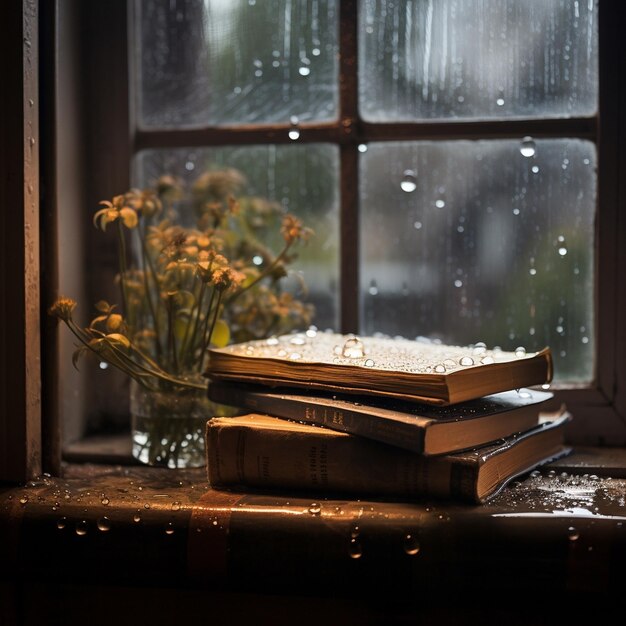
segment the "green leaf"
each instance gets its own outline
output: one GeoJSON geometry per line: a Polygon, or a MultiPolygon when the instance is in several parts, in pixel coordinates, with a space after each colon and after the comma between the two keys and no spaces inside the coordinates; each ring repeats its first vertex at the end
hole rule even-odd
{"type": "Polygon", "coordinates": [[[215,324],[211,338],[211,343],[219,348],[223,347],[227,345],[230,339],[230,331],[229,327],[225,321],[221,320],[217,320],[215,324]]]}

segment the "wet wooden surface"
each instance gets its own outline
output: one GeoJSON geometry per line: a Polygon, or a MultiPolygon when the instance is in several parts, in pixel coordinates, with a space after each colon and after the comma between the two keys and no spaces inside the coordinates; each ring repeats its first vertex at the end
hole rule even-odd
{"type": "Polygon", "coordinates": [[[244,493],[211,490],[204,469],[176,470],[123,466],[67,465],[63,479],[44,476],[25,485],[0,490],[0,561],[14,578],[33,581],[54,580],[69,583],[161,585],[184,588],[217,588],[227,591],[302,593],[302,589],[313,589],[319,594],[359,595],[368,592],[409,597],[421,589],[434,593],[444,585],[465,592],[489,586],[490,590],[529,589],[545,584],[555,591],[605,592],[620,589],[626,581],[626,479],[591,474],[587,471],[566,472],[560,467],[548,466],[512,484],[486,506],[467,506],[445,501],[399,502],[375,500],[349,500],[329,493],[326,499],[304,493],[244,493]]]}

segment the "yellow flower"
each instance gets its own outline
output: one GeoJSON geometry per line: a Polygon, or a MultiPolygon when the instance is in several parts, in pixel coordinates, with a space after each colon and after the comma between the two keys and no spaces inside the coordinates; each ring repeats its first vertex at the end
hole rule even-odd
{"type": "Polygon", "coordinates": [[[234,289],[243,283],[246,277],[243,273],[227,266],[228,267],[221,267],[214,270],[212,278],[214,285],[220,291],[225,291],[229,289],[234,289]]]}
{"type": "Polygon", "coordinates": [[[151,217],[161,212],[162,208],[162,204],[155,191],[148,189],[142,190],[132,189],[125,194],[125,201],[133,208],[137,211],[141,211],[146,217],[151,217]]]}
{"type": "Polygon", "coordinates": [[[131,229],[136,227],[138,222],[137,211],[133,208],[126,205],[126,198],[122,194],[114,197],[112,202],[108,201],[102,201],[99,203],[105,207],[96,212],[93,218],[93,222],[95,226],[99,226],[104,232],[108,224],[120,219],[127,228],[131,229]]]}

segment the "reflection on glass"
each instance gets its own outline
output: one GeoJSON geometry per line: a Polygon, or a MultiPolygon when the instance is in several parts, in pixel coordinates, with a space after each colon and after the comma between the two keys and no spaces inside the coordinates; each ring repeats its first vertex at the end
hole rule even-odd
{"type": "MultiPolygon", "coordinates": [[[[135,161],[134,185],[141,187],[152,186],[161,175],[168,174],[179,177],[188,184],[195,180],[208,168],[236,168],[246,177],[245,195],[261,197],[279,203],[284,211],[292,213],[315,231],[315,235],[309,242],[298,249],[298,258],[291,266],[290,279],[285,281],[286,287],[300,298],[313,304],[316,312],[314,322],[320,329],[337,328],[338,312],[339,231],[338,222],[338,149],[334,146],[321,144],[279,146],[272,145],[144,151],[138,154],[135,161]]],[[[282,241],[266,240],[266,244],[276,251],[282,248],[282,241]]],[[[189,207],[189,225],[193,224],[194,218],[189,207]]],[[[185,215],[179,215],[180,222],[185,224],[185,215]]]]}
{"type": "Polygon", "coordinates": [[[338,85],[338,0],[176,0],[169,2],[158,0],[137,0],[137,25],[135,53],[139,76],[138,99],[139,124],[143,126],[169,127],[288,122],[293,116],[300,122],[333,120],[337,117],[338,85]]]}
{"type": "Polygon", "coordinates": [[[386,0],[361,0],[359,16],[359,53],[360,111],[365,120],[379,122],[410,121],[429,119],[591,116],[597,112],[597,35],[598,9],[595,0],[409,0],[391,3],[386,0]]]}
{"type": "Polygon", "coordinates": [[[512,350],[522,346],[531,351],[550,345],[555,357],[555,380],[562,382],[590,382],[594,373],[594,223],[596,196],[596,151],[593,143],[581,140],[521,138],[517,140],[371,143],[361,158],[361,268],[360,302],[363,333],[381,332],[409,337],[425,336],[451,343],[469,344],[479,342],[512,350]]]}

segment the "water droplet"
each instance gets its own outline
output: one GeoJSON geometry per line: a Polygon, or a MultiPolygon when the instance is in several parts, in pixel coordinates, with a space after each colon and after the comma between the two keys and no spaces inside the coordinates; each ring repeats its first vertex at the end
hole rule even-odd
{"type": "Polygon", "coordinates": [[[309,67],[305,66],[301,66],[298,70],[299,74],[302,76],[307,76],[310,74],[311,70],[309,67]]]}
{"type": "Polygon", "coordinates": [[[352,539],[356,539],[359,535],[360,533],[360,529],[358,525],[354,525],[351,530],[350,535],[352,539]]]}
{"type": "Polygon", "coordinates": [[[87,522],[84,520],[77,522],[75,530],[76,534],[80,536],[83,536],[87,534],[88,528],[87,522]]]}
{"type": "Polygon", "coordinates": [[[172,503],[171,508],[172,511],[178,511],[181,509],[181,505],[180,502],[176,501],[172,503]]]}
{"type": "Polygon", "coordinates": [[[266,344],[269,346],[274,346],[279,344],[279,341],[277,337],[273,336],[271,337],[270,337],[266,340],[266,344]]]}
{"type": "Polygon", "coordinates": [[[321,54],[321,50],[318,48],[313,48],[311,51],[312,55],[314,56],[318,56],[321,54]]]}
{"type": "Polygon", "coordinates": [[[145,503],[144,506],[145,509],[150,509],[150,505],[149,503],[145,503]]]}
{"type": "Polygon", "coordinates": [[[564,246],[562,246],[558,248],[558,254],[561,256],[565,256],[568,252],[567,248],[564,246]]]}
{"type": "Polygon", "coordinates": [[[293,352],[289,355],[289,359],[292,360],[298,360],[302,359],[302,354],[301,354],[297,352],[293,352]]]}
{"type": "Polygon", "coordinates": [[[106,497],[103,497],[101,501],[102,505],[107,506],[110,502],[109,498],[105,496],[106,497]]]}
{"type": "Polygon", "coordinates": [[[165,532],[167,535],[171,535],[174,534],[175,530],[171,522],[169,522],[166,527],[165,532]]]}
{"type": "Polygon", "coordinates": [[[483,356],[480,361],[482,365],[486,365],[493,364],[495,361],[493,357],[491,356],[483,356]]]}
{"type": "Polygon", "coordinates": [[[259,255],[254,255],[252,259],[253,264],[258,266],[262,265],[263,261],[263,257],[259,255]]]}
{"type": "Polygon", "coordinates": [[[378,295],[379,291],[375,280],[372,280],[369,287],[368,291],[370,295],[374,296],[378,295]]]}
{"type": "Polygon", "coordinates": [[[415,221],[414,224],[414,228],[418,230],[422,228],[422,222],[418,221],[415,221]]]}
{"type": "Polygon", "coordinates": [[[441,199],[439,199],[435,201],[435,206],[438,208],[444,208],[445,206],[445,201],[441,199]]]}
{"type": "Polygon", "coordinates": [[[445,373],[446,371],[445,365],[439,364],[434,367],[434,371],[437,373],[445,373]]]}
{"type": "Polygon", "coordinates": [[[497,106],[503,106],[505,102],[503,97],[498,97],[496,101],[497,106]]]}
{"type": "Polygon", "coordinates": [[[420,545],[416,538],[412,534],[407,534],[404,539],[403,545],[405,553],[409,555],[417,555],[420,550],[420,545]]]}
{"type": "Polygon", "coordinates": [[[109,531],[111,527],[110,521],[106,516],[101,518],[97,521],[97,526],[100,531],[105,532],[109,531]]]}
{"type": "Polygon", "coordinates": [[[454,360],[450,358],[443,360],[443,364],[446,369],[449,370],[455,369],[457,366],[457,362],[454,360]]]}
{"type": "Polygon", "coordinates": [[[138,512],[133,516],[133,520],[135,523],[139,523],[141,520],[141,516],[139,512],[138,512]]]}
{"type": "Polygon", "coordinates": [[[527,158],[534,157],[536,150],[536,146],[534,140],[528,136],[523,138],[520,147],[520,151],[521,155],[527,158]]]}
{"type": "Polygon", "coordinates": [[[541,472],[538,470],[534,470],[530,473],[530,477],[534,478],[538,478],[541,476],[541,472]]]}
{"type": "Polygon", "coordinates": [[[105,370],[108,368],[108,363],[104,361],[101,361],[99,364],[100,369],[105,370]]]}
{"type": "Polygon", "coordinates": [[[316,337],[317,335],[318,330],[316,326],[310,326],[305,333],[307,337],[312,338],[316,337]]]}
{"type": "Polygon", "coordinates": [[[364,364],[367,367],[374,367],[375,363],[374,360],[370,359],[367,359],[364,364]]]}
{"type": "Polygon", "coordinates": [[[360,542],[356,538],[352,538],[350,542],[349,549],[349,556],[353,559],[357,559],[361,558],[362,554],[362,548],[360,542]]]}
{"type": "Polygon", "coordinates": [[[185,165],[186,170],[189,171],[193,171],[195,168],[195,164],[191,161],[187,161],[185,165]]]}
{"type": "Polygon", "coordinates": [[[519,358],[525,357],[526,355],[526,349],[522,346],[520,346],[515,349],[515,356],[519,358]]]}
{"type": "Polygon", "coordinates": [[[580,533],[579,532],[575,527],[571,526],[569,526],[567,531],[569,540],[572,541],[576,541],[580,537],[580,533]]]}
{"type": "Polygon", "coordinates": [[[462,366],[470,366],[474,365],[474,361],[471,357],[467,356],[465,356],[460,359],[459,364],[462,366]]]}
{"type": "Polygon", "coordinates": [[[342,350],[342,356],[346,358],[362,358],[365,354],[364,345],[360,338],[355,336],[347,338],[344,344],[342,350]]]}
{"type": "Polygon", "coordinates": [[[298,334],[293,336],[290,340],[290,344],[300,346],[305,345],[306,341],[305,337],[300,334],[298,334]]]}
{"type": "Polygon", "coordinates": [[[405,170],[403,179],[400,184],[401,188],[404,192],[410,193],[415,191],[417,187],[416,174],[413,170],[405,170]]]}
{"type": "Polygon", "coordinates": [[[289,138],[293,141],[299,139],[300,135],[300,131],[297,125],[298,121],[294,122],[292,117],[292,126],[288,134],[289,138]]]}
{"type": "Polygon", "coordinates": [[[512,212],[513,212],[513,214],[517,216],[518,214],[519,216],[520,212],[519,208],[514,208],[512,212]]]}
{"type": "Polygon", "coordinates": [[[28,503],[29,499],[27,495],[23,495],[19,500],[20,504],[25,505],[28,503]]]}
{"type": "Polygon", "coordinates": [[[459,288],[463,286],[463,282],[459,279],[456,279],[454,282],[454,286],[457,288],[459,288]]]}
{"type": "Polygon", "coordinates": [[[359,144],[358,149],[359,152],[363,153],[367,152],[368,148],[367,144],[359,144]]]}
{"type": "Polygon", "coordinates": [[[535,166],[532,166],[531,171],[535,174],[539,173],[540,169],[537,165],[533,165],[535,166]]]}
{"type": "Polygon", "coordinates": [[[321,511],[321,506],[318,502],[314,502],[309,506],[308,510],[311,515],[320,515],[321,511]]]}
{"type": "Polygon", "coordinates": [[[66,517],[61,517],[57,522],[57,528],[61,530],[65,528],[67,520],[66,517]]]}

